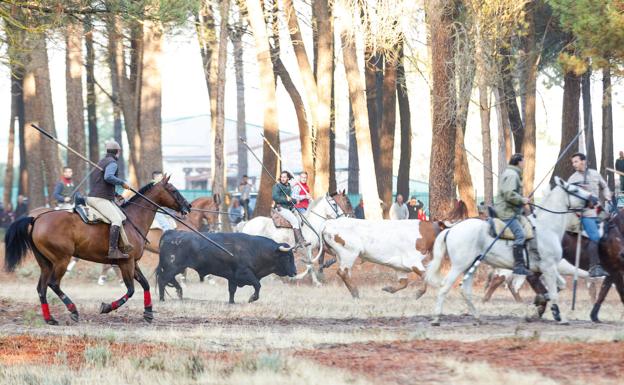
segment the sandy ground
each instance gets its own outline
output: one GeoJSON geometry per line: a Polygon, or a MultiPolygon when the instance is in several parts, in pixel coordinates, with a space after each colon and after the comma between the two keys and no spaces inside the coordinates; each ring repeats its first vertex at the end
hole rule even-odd
{"type": "MultiPolygon", "coordinates": [[[[247,304],[252,288],[238,289],[235,305],[227,305],[227,287],[224,280],[216,279],[214,284],[198,282],[196,275],[191,273],[184,300],[177,300],[173,289],[165,302],[159,302],[153,290],[155,321],[148,325],[142,318],[142,293],[140,289],[125,306],[107,316],[98,314],[100,302],[109,302],[120,297],[126,290],[111,276],[105,287],[95,284],[96,266],[86,264],[63,280],[63,289],[75,302],[81,317],[79,324],[72,322],[62,303],[49,291],[50,311],[62,325],[46,326],[41,319],[35,287],[38,272],[27,264],[14,275],[0,274],[0,383],[12,383],[29,376],[33,378],[50,370],[58,370],[58,383],[64,383],[65,367],[79,383],[94,383],[100,369],[92,366],[94,346],[103,349],[114,358],[127,357],[123,362],[142,362],[160,357],[177,357],[178,366],[167,367],[169,360],[163,358],[162,373],[153,380],[158,383],[182,368],[189,368],[188,359],[203,363],[200,370],[176,383],[211,383],[213,377],[220,380],[214,383],[291,383],[295,378],[302,383],[371,383],[375,384],[442,383],[596,383],[615,384],[624,374],[624,308],[613,291],[608,298],[601,313],[602,325],[589,322],[590,301],[585,290],[580,290],[576,312],[570,312],[570,290],[563,291],[562,310],[571,322],[568,326],[557,325],[548,312],[543,321],[528,323],[524,320],[528,305],[514,303],[508,292],[500,289],[489,304],[476,304],[482,315],[482,324],[476,324],[473,318],[464,314],[465,308],[458,291],[453,291],[445,307],[445,316],[440,327],[429,326],[436,290],[431,290],[417,302],[414,298],[415,285],[393,295],[380,291],[394,277],[385,270],[362,272],[361,300],[354,300],[329,270],[327,284],[320,288],[302,284],[291,284],[269,277],[264,280],[259,302],[247,304]]],[[[124,374],[138,370],[147,382],[153,370],[134,363],[127,368],[122,365],[119,383],[132,382],[132,376],[124,374]]],[[[522,291],[523,298],[530,299],[530,291],[522,291]]],[[[478,298],[483,290],[476,288],[478,298]]]]}

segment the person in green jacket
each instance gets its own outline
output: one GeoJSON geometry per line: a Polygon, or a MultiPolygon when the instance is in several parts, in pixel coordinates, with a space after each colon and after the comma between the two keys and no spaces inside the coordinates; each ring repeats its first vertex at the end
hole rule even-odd
{"type": "Polygon", "coordinates": [[[291,224],[294,233],[296,245],[297,248],[306,246],[307,245],[301,231],[300,223],[297,217],[293,211],[295,202],[293,202],[291,186],[290,186],[289,181],[294,177],[287,171],[282,171],[278,182],[272,187],[272,198],[275,204],[275,207],[279,214],[291,224]]]}
{"type": "Polygon", "coordinates": [[[508,223],[508,227],[514,235],[513,252],[514,261],[513,270],[513,274],[524,275],[532,275],[531,271],[527,269],[524,259],[524,245],[526,240],[523,228],[519,218],[522,213],[523,206],[529,202],[528,198],[522,195],[523,188],[522,179],[522,170],[524,163],[524,159],[522,154],[516,153],[510,158],[509,165],[504,171],[499,179],[499,190],[497,196],[496,211],[498,218],[508,223]]]}

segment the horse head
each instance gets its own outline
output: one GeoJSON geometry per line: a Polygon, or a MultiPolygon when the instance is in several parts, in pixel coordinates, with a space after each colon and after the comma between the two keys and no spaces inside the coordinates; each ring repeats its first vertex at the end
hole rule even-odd
{"type": "Polygon", "coordinates": [[[169,183],[170,176],[165,175],[161,181],[154,184],[152,188],[147,192],[153,196],[152,200],[161,205],[179,212],[185,215],[189,213],[191,209],[191,205],[182,195],[177,189],[176,187],[169,183]]]}
{"type": "Polygon", "coordinates": [[[596,202],[594,198],[589,191],[583,189],[577,185],[569,183],[565,181],[557,176],[556,175],[554,179],[555,185],[555,189],[558,187],[562,189],[568,196],[568,209],[573,209],[592,208],[596,202]]]}
{"type": "Polygon", "coordinates": [[[342,211],[342,215],[348,217],[355,217],[354,209],[348,196],[345,189],[341,191],[339,191],[329,194],[329,195],[334,201],[337,205],[342,211]]]}

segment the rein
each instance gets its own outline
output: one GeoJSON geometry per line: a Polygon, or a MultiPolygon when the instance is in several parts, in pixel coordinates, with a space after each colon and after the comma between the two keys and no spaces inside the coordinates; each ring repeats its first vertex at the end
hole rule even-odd
{"type": "Polygon", "coordinates": [[[581,212],[585,209],[584,208],[574,209],[569,209],[566,211],[555,211],[551,210],[539,205],[531,203],[528,203],[530,206],[535,207],[550,213],[555,214],[565,214],[572,213],[581,212]]]}

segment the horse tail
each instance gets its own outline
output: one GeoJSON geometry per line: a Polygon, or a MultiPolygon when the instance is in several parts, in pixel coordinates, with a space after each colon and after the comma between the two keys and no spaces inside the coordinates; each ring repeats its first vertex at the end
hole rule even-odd
{"type": "Polygon", "coordinates": [[[434,244],[433,253],[433,258],[427,267],[425,281],[435,287],[439,286],[441,282],[442,278],[440,275],[440,270],[443,258],[447,254],[447,250],[446,239],[450,230],[451,229],[445,229],[437,236],[434,244]]]}
{"type": "Polygon", "coordinates": [[[5,267],[6,271],[11,272],[21,263],[28,249],[34,249],[32,242],[32,235],[29,231],[29,226],[34,223],[35,218],[28,216],[14,221],[9,227],[5,235],[5,267]]]}

